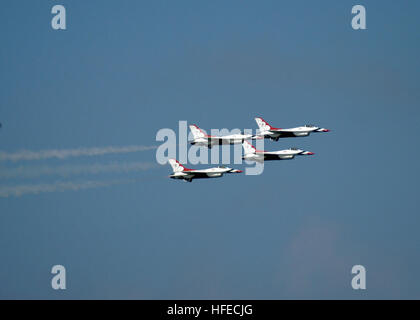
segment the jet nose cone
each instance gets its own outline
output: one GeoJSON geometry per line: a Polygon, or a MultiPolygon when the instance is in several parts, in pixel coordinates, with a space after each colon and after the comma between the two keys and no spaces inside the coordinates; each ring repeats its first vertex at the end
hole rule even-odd
{"type": "Polygon", "coordinates": [[[305,155],[314,155],[315,153],[307,151],[306,150],[305,155]]]}
{"type": "Polygon", "coordinates": [[[324,129],[321,131],[326,132],[330,132],[332,130],[328,129],[324,129]]]}

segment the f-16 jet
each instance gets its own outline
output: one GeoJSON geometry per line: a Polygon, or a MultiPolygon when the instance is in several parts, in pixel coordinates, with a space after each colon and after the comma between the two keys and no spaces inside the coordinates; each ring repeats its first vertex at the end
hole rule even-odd
{"type": "Polygon", "coordinates": [[[270,151],[272,152],[258,150],[251,144],[247,140],[242,144],[244,151],[244,155],[241,159],[261,162],[271,160],[285,160],[292,159],[296,156],[301,155],[314,155],[313,152],[306,151],[296,148],[291,148],[283,150],[275,151],[270,151]]]}
{"type": "Polygon", "coordinates": [[[234,169],[222,166],[211,168],[199,170],[190,169],[186,168],[175,159],[169,159],[169,162],[174,172],[168,177],[175,179],[182,179],[188,182],[192,182],[193,179],[210,178],[217,178],[221,177],[226,173],[241,173],[241,170],[234,169]]]}
{"type": "Polygon", "coordinates": [[[260,139],[263,137],[257,137],[250,134],[236,134],[221,136],[216,136],[208,135],[201,129],[196,125],[194,124],[189,126],[194,138],[190,143],[193,145],[204,146],[210,148],[214,145],[224,145],[241,144],[243,141],[251,139],[260,139]]]}
{"type": "Polygon", "coordinates": [[[303,137],[308,135],[313,132],[328,132],[331,130],[312,125],[308,125],[292,128],[285,129],[273,127],[266,122],[263,118],[257,117],[255,119],[260,130],[258,136],[271,139],[276,141],[280,138],[295,137],[303,137]]]}

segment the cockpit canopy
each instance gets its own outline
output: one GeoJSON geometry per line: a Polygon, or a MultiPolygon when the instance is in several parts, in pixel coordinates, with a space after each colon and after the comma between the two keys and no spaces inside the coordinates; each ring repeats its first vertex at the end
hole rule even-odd
{"type": "Polygon", "coordinates": [[[297,151],[299,149],[295,147],[291,147],[290,150],[297,151]]]}
{"type": "Polygon", "coordinates": [[[310,124],[306,124],[305,127],[316,127],[314,125],[310,124]]]}

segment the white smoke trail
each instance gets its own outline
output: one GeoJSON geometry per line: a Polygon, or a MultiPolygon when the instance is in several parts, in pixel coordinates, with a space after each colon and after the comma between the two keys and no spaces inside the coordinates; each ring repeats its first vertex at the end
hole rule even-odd
{"type": "Polygon", "coordinates": [[[88,156],[95,156],[109,154],[116,154],[136,152],[149,150],[158,148],[155,146],[149,146],[131,145],[133,146],[116,147],[112,146],[106,147],[80,148],[74,149],[64,149],[33,151],[27,150],[23,150],[16,152],[12,153],[0,151],[0,161],[8,161],[31,160],[40,160],[52,158],[65,159],[69,157],[88,156]]]}
{"type": "Polygon", "coordinates": [[[117,184],[123,184],[132,182],[134,180],[114,180],[110,181],[94,181],[72,182],[62,182],[58,181],[50,184],[32,184],[26,185],[8,186],[0,187],[0,197],[6,198],[12,196],[19,197],[25,194],[36,194],[50,192],[61,192],[69,190],[76,191],[80,190],[97,188],[101,187],[105,187],[117,184]]]}
{"type": "Polygon", "coordinates": [[[127,163],[111,162],[113,163],[103,164],[99,163],[83,165],[71,165],[69,164],[57,166],[21,166],[13,168],[4,168],[0,167],[0,179],[15,178],[33,178],[47,175],[55,175],[63,177],[67,177],[71,175],[91,174],[110,173],[124,173],[142,171],[148,170],[158,166],[156,163],[142,162],[133,162],[127,163]]]}

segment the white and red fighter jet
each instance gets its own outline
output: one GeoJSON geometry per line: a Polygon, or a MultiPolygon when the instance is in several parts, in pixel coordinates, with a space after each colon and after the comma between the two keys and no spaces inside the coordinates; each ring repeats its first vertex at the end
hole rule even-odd
{"type": "Polygon", "coordinates": [[[175,179],[182,179],[191,183],[193,179],[210,178],[215,178],[222,177],[226,173],[241,173],[241,170],[234,169],[222,166],[211,168],[199,170],[190,169],[186,168],[175,159],[169,159],[169,162],[174,172],[168,177],[175,179]]]}
{"type": "Polygon", "coordinates": [[[292,128],[285,129],[273,127],[266,122],[263,118],[257,117],[255,119],[259,128],[259,132],[258,136],[271,139],[276,141],[280,138],[295,137],[303,137],[308,135],[313,132],[328,132],[331,130],[312,125],[308,125],[292,128]]]}
{"type": "Polygon", "coordinates": [[[312,155],[315,153],[295,148],[291,148],[283,150],[275,151],[270,152],[257,150],[254,146],[247,141],[242,144],[244,151],[244,155],[241,159],[254,161],[258,162],[262,162],[270,160],[285,160],[292,159],[298,155],[312,155]]]}
{"type": "Polygon", "coordinates": [[[201,129],[196,125],[194,124],[189,126],[194,138],[190,143],[193,145],[204,146],[210,148],[214,145],[226,145],[239,144],[243,143],[243,141],[251,139],[261,139],[264,137],[255,136],[248,134],[236,134],[221,136],[216,136],[208,135],[201,129]]]}

